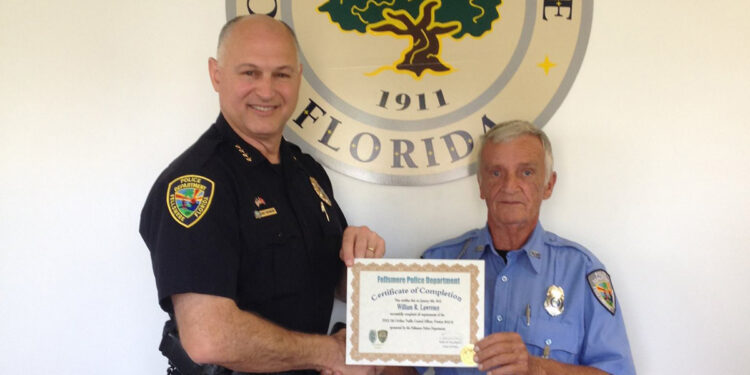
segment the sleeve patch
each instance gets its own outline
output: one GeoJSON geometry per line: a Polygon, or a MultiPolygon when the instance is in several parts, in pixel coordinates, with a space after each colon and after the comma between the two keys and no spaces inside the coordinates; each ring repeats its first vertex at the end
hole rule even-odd
{"type": "Polygon", "coordinates": [[[607,272],[601,269],[599,269],[587,274],[587,280],[594,295],[603,307],[613,315],[615,316],[616,308],[615,292],[610,277],[607,272]]]}
{"type": "Polygon", "coordinates": [[[206,213],[210,206],[213,195],[214,187],[214,182],[206,177],[195,175],[185,175],[175,179],[168,185],[166,197],[167,206],[172,217],[175,221],[186,228],[189,228],[197,223],[206,213]]]}

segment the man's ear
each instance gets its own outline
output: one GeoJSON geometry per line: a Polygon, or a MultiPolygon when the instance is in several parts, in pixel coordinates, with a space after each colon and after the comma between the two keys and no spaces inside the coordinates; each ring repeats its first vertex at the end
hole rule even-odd
{"type": "Polygon", "coordinates": [[[208,66],[209,74],[211,81],[214,90],[218,92],[221,78],[220,75],[219,63],[214,57],[210,57],[208,61],[208,66]]]}
{"type": "Polygon", "coordinates": [[[552,194],[556,181],[556,176],[557,178],[556,172],[553,171],[547,184],[546,183],[543,199],[548,199],[552,194]]]}

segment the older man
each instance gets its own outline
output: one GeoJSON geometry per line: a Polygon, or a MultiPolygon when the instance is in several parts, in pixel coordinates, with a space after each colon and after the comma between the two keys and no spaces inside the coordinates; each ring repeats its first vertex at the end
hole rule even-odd
{"type": "MultiPolygon", "coordinates": [[[[472,231],[428,249],[423,258],[454,259],[484,259],[486,275],[485,337],[475,344],[477,370],[491,374],[634,374],[634,369],[622,315],[610,278],[601,262],[582,246],[544,230],[538,219],[542,201],[551,196],[556,179],[550,142],[544,133],[528,122],[512,121],[496,125],[483,137],[478,174],[480,197],[485,200],[488,212],[486,227],[472,231]]],[[[436,368],[436,374],[461,374],[478,372],[472,369],[436,368]]]]}
{"type": "Polygon", "coordinates": [[[140,231],[150,251],[161,308],[172,318],[166,327],[161,349],[175,366],[171,373],[271,373],[300,370],[346,373],[374,369],[344,367],[344,335],[326,336],[336,287],[342,288],[344,264],[351,264],[354,257],[382,257],[386,249],[383,239],[366,227],[349,227],[333,196],[330,180],[320,165],[282,137],[282,131],[296,106],[302,68],[298,58],[294,34],[285,24],[266,16],[254,15],[232,19],[221,31],[216,59],[209,59],[209,74],[214,88],[218,93],[221,112],[215,123],[187,150],[166,168],[154,185],[142,212],[140,231]]]}

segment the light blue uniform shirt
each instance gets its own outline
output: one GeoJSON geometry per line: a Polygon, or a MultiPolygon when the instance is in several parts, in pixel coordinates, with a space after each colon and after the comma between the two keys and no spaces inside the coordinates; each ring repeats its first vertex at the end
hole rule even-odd
{"type": "MultiPolygon", "coordinates": [[[[615,295],[614,314],[605,307],[605,301],[600,302],[587,279],[588,274],[605,268],[595,256],[579,244],[569,241],[543,229],[538,223],[531,236],[519,251],[507,252],[507,265],[494,249],[488,227],[470,231],[458,237],[436,245],[424,252],[423,259],[481,259],[485,261],[485,336],[498,332],[517,332],[526,344],[529,354],[535,356],[542,356],[546,344],[550,347],[549,358],[564,363],[595,367],[612,374],[635,374],[633,362],[620,307],[615,295]],[[552,316],[545,310],[544,305],[548,288],[553,285],[560,286],[564,292],[564,309],[561,315],[552,316]],[[531,312],[528,324],[526,314],[527,304],[531,312]]],[[[481,373],[475,368],[455,368],[435,367],[436,374],[474,374],[481,373]]]]}

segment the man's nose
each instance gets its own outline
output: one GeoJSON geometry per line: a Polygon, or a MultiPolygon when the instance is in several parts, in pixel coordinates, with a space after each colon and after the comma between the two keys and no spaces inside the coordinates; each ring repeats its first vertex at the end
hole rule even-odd
{"type": "Polygon", "coordinates": [[[512,174],[507,174],[502,178],[501,185],[501,189],[505,192],[514,192],[518,190],[519,185],[519,181],[517,177],[514,174],[510,173],[512,174]]]}
{"type": "Polygon", "coordinates": [[[268,76],[265,76],[257,81],[256,90],[256,94],[262,99],[268,100],[272,98],[275,92],[274,87],[274,83],[272,77],[268,76]]]}

